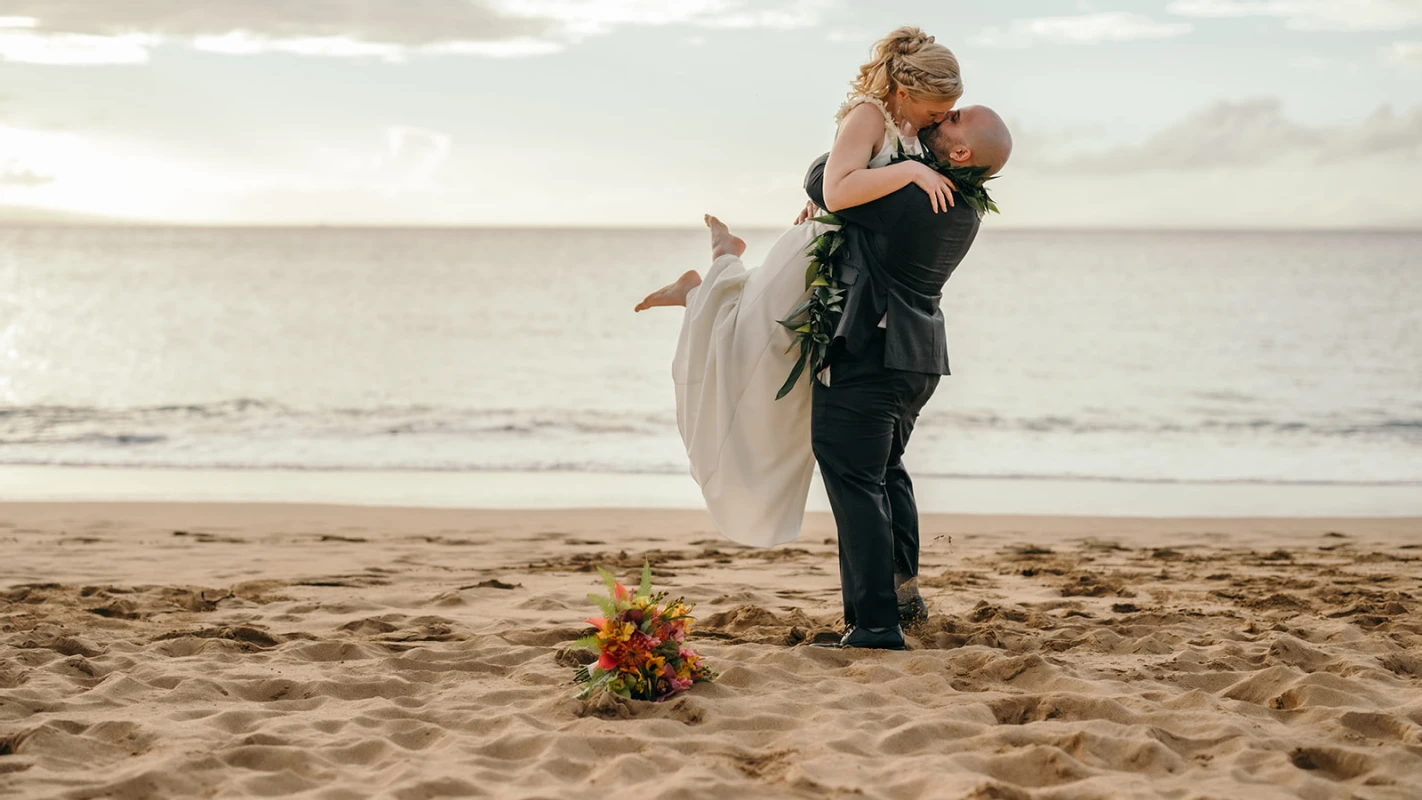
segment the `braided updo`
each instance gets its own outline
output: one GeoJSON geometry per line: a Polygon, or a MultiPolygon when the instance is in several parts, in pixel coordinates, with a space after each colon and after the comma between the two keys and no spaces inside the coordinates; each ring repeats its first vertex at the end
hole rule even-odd
{"type": "Polygon", "coordinates": [[[856,79],[851,82],[852,94],[863,94],[884,101],[900,86],[916,99],[933,101],[956,100],[963,92],[958,62],[951,50],[917,27],[905,26],[896,29],[875,44],[872,60],[862,66],[856,79]]]}

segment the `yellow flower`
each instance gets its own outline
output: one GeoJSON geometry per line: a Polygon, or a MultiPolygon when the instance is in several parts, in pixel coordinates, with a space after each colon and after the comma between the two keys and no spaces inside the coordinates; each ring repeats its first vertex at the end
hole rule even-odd
{"type": "Polygon", "coordinates": [[[636,630],[636,626],[631,623],[623,623],[622,625],[610,624],[607,629],[600,631],[597,635],[597,640],[602,644],[609,642],[614,642],[623,643],[627,642],[636,630]]]}

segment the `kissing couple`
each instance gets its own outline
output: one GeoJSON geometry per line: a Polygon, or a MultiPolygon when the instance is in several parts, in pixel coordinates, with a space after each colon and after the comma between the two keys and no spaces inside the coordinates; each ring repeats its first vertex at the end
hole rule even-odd
{"type": "Polygon", "coordinates": [[[694,270],[645,298],[636,310],[668,305],[686,308],[673,365],[678,425],[695,477],[719,532],[738,543],[768,548],[799,536],[814,466],[818,462],[837,526],[845,631],[839,647],[904,649],[903,625],[927,619],[927,608],[918,591],[919,525],[912,483],[901,459],[917,418],[949,367],[941,299],[943,287],[975,241],[983,210],[996,210],[980,184],[1003,167],[1011,152],[1011,136],[999,115],[984,106],[955,107],[964,90],[954,53],[916,27],[900,27],[878,42],[836,117],[838,127],[831,151],[813,162],[804,182],[809,202],[794,226],[779,238],[760,267],[748,269],[741,259],[747,245],[714,216],[704,218],[711,231],[712,263],[704,278],[694,270]]]}

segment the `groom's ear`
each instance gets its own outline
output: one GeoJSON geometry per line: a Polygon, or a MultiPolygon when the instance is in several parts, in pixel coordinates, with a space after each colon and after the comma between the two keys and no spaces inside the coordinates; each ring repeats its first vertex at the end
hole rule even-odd
{"type": "Polygon", "coordinates": [[[964,144],[959,143],[952,146],[949,153],[949,160],[958,164],[964,164],[970,161],[972,157],[972,150],[964,144]]]}

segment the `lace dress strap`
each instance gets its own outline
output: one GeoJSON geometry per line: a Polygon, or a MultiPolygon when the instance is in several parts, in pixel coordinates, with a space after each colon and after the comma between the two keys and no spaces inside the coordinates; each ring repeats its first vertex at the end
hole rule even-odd
{"type": "Polygon", "coordinates": [[[866,103],[874,105],[881,113],[885,122],[886,132],[898,135],[898,128],[885,103],[876,97],[860,94],[854,94],[841,104],[835,116],[835,121],[838,126],[854,108],[866,103]]]}
{"type": "Polygon", "coordinates": [[[898,126],[883,100],[867,95],[854,94],[841,104],[835,116],[837,126],[854,108],[866,103],[874,105],[882,114],[885,125],[884,139],[879,151],[870,162],[871,167],[885,166],[889,162],[900,145],[907,152],[914,155],[922,155],[922,148],[917,137],[906,137],[901,134],[898,126]]]}

